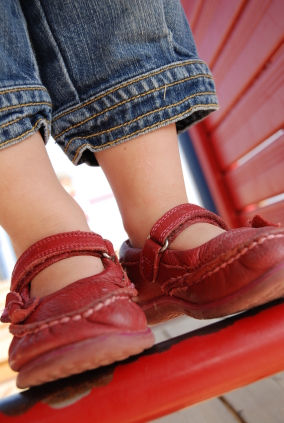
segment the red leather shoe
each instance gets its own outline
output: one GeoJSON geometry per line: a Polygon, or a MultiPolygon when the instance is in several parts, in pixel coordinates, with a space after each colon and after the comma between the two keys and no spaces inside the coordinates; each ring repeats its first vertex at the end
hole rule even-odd
{"type": "Polygon", "coordinates": [[[1,317],[1,322],[11,322],[10,331],[14,336],[9,351],[9,363],[12,369],[18,372],[17,385],[22,388],[40,384],[124,359],[152,346],[154,342],[154,336],[148,326],[143,311],[130,299],[138,293],[123,271],[113,250],[112,244],[96,234],[77,231],[50,236],[36,243],[23,253],[17,262],[12,277],[11,292],[7,294],[5,309],[1,317]],[[89,255],[101,258],[105,269],[100,274],[79,280],[56,292],[41,299],[29,297],[29,284],[41,270],[60,260],[77,255],[89,255]]]}
{"type": "Polygon", "coordinates": [[[188,203],[174,208],[165,214],[153,227],[143,249],[136,249],[131,247],[128,240],[123,244],[120,251],[121,264],[138,291],[138,296],[134,298],[145,313],[149,324],[155,324],[184,314],[200,319],[216,318],[242,311],[280,297],[284,295],[284,228],[277,225],[271,225],[259,216],[255,216],[249,227],[229,230],[221,218],[214,214],[200,207],[188,203]],[[189,226],[201,222],[209,223],[218,226],[226,231],[208,242],[196,248],[185,251],[170,250],[168,247],[180,232],[189,226]]]}

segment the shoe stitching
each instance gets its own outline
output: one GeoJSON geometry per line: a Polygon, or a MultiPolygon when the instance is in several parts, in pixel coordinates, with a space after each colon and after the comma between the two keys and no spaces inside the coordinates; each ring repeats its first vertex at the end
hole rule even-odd
{"type": "MultiPolygon", "coordinates": [[[[16,137],[4,142],[5,143],[0,143],[0,148],[4,145],[8,144],[21,138],[31,133],[33,133],[40,123],[44,121],[46,123],[50,124],[50,121],[42,118],[40,118],[33,127],[33,128],[22,134],[20,136],[16,137]]],[[[48,130],[48,134],[49,136],[49,132],[48,130]]]]}
{"type": "Polygon", "coordinates": [[[161,234],[159,240],[161,243],[163,240],[165,235],[170,233],[173,228],[175,228],[175,226],[179,225],[179,223],[192,217],[190,212],[189,214],[181,216],[165,229],[161,234]]]}
{"type": "MultiPolygon", "coordinates": [[[[110,142],[104,144],[103,147],[117,144],[117,143],[135,135],[144,133],[150,129],[157,127],[161,124],[165,124],[166,123],[174,120],[199,107],[202,107],[203,110],[209,108],[218,108],[218,103],[212,103],[210,104],[198,104],[193,106],[185,111],[170,118],[158,122],[150,126],[145,127],[141,130],[136,131],[110,142]]],[[[85,143],[80,146],[77,150],[75,155],[72,161],[74,163],[81,149],[87,146],[91,147],[91,150],[97,150],[98,148],[102,149],[102,146],[94,146],[89,143],[85,143]]],[[[103,133],[98,133],[85,137],[81,137],[75,138],[72,140],[84,139],[97,136],[103,133]]],[[[167,108],[167,107],[161,109],[157,109],[148,113],[155,113],[167,108]]],[[[148,115],[146,114],[139,117],[139,120],[143,118],[148,115]]],[[[177,105],[177,103],[168,107],[173,107],[177,105]]],[[[107,131],[111,131],[118,128],[117,127],[107,131]]],[[[182,101],[186,102],[187,98],[182,101]]],[[[127,124],[132,123],[131,121],[127,124]]]]}
{"type": "Polygon", "coordinates": [[[150,273],[153,274],[153,265],[149,259],[147,257],[143,256],[142,259],[141,265],[143,274],[146,276],[147,276],[147,272],[145,270],[145,261],[146,263],[150,268],[150,273]]]}
{"type": "MultiPolygon", "coordinates": [[[[86,237],[97,238],[99,235],[92,233],[77,234],[79,233],[66,233],[55,235],[48,237],[48,241],[45,239],[39,241],[26,250],[19,259],[17,263],[18,267],[22,261],[25,261],[26,257],[32,252],[40,246],[44,244],[49,241],[57,240],[61,238],[67,238],[82,237],[86,237]]],[[[80,252],[84,251],[97,252],[95,251],[102,252],[95,249],[88,250],[90,246],[93,247],[92,240],[88,240],[89,244],[84,238],[83,243],[78,242],[70,244],[67,246],[65,245],[48,249],[36,256],[37,259],[41,258],[47,254],[59,252],[64,252],[64,251],[68,252],[72,249],[79,248],[81,249],[76,251],[80,252]],[[86,250],[81,250],[85,248],[86,250]]],[[[100,245],[95,248],[103,247],[107,250],[104,245],[100,245]]],[[[18,276],[16,280],[17,281],[21,278],[18,276]]],[[[13,285],[15,283],[12,276],[13,285]]]]}
{"type": "MultiPolygon", "coordinates": [[[[95,238],[100,237],[99,235],[91,232],[79,232],[81,233],[73,232],[65,232],[67,233],[63,233],[50,236],[41,240],[37,242],[27,249],[25,253],[21,256],[19,260],[29,254],[29,253],[43,244],[47,243],[47,242],[65,238],[84,237],[88,237],[95,238]]],[[[84,241],[83,245],[80,243],[72,243],[71,245],[72,249],[73,247],[82,246],[87,248],[89,245],[87,244],[93,240],[88,240],[86,241],[85,239],[81,241],[84,241]]],[[[61,246],[60,248],[64,247],[65,246],[61,246]]]]}
{"type": "MultiPolygon", "coordinates": [[[[97,101],[106,96],[112,93],[128,86],[135,83],[167,71],[173,68],[175,68],[197,63],[206,65],[205,64],[205,62],[201,60],[190,60],[190,61],[178,63],[179,64],[174,64],[172,65],[162,69],[136,78],[130,81],[128,81],[104,93],[93,99],[89,100],[81,105],[75,107],[71,110],[65,112],[54,118],[53,121],[54,122],[68,114],[72,113],[77,110],[86,106],[87,106],[93,102],[97,101]]],[[[211,75],[206,74],[206,75],[211,76],[212,80],[213,79],[211,75]]]]}
{"type": "Polygon", "coordinates": [[[158,220],[154,226],[152,227],[151,232],[153,232],[161,226],[164,221],[170,216],[178,210],[185,207],[185,205],[183,204],[176,207],[172,210],[171,210],[165,214],[162,218],[158,220]]]}
{"type": "MultiPolygon", "coordinates": [[[[94,247],[92,244],[88,245],[75,244],[71,244],[67,246],[60,246],[48,249],[41,253],[37,255],[35,259],[38,259],[43,257],[51,253],[62,252],[68,253],[73,251],[74,249],[79,252],[84,252],[82,251],[91,252],[105,252],[99,249],[100,246],[98,246],[94,247]],[[92,247],[94,248],[89,248],[92,247]]],[[[26,253],[25,256],[22,257],[21,261],[23,261],[27,255],[26,253]]],[[[107,250],[105,246],[104,248],[106,250],[107,250]]]]}
{"type": "MultiPolygon", "coordinates": [[[[164,89],[165,85],[147,91],[120,102],[93,115],[80,122],[69,127],[54,137],[54,139],[58,139],[61,136],[73,129],[79,127],[84,124],[94,119],[103,114],[113,110],[121,106],[137,99],[153,93],[153,92],[157,92],[164,89]]],[[[209,75],[205,74],[200,74],[195,76],[189,77],[166,85],[167,88],[184,82],[202,77],[213,79],[209,75]]],[[[203,92],[204,95],[217,95],[213,90],[208,92],[203,92]]],[[[68,150],[69,144],[68,143],[64,151],[68,150]]]]}
{"type": "MultiPolygon", "coordinates": [[[[237,254],[221,264],[211,271],[210,271],[205,274],[199,279],[195,281],[189,285],[187,284],[187,288],[195,284],[199,283],[206,278],[211,276],[216,273],[220,270],[225,268],[227,265],[231,264],[242,256],[247,253],[247,251],[251,250],[256,246],[261,244],[267,240],[270,240],[276,238],[283,238],[284,234],[280,234],[272,235],[273,234],[264,237],[261,237],[258,241],[254,241],[247,247],[245,247],[239,252],[237,254]]],[[[172,284],[176,282],[182,282],[187,283],[183,281],[187,276],[191,276],[191,273],[188,273],[176,278],[173,278],[166,282],[162,284],[162,289],[166,289],[166,285],[172,284]]],[[[169,289],[169,292],[177,288],[174,287],[169,289]]],[[[182,284],[181,286],[180,284],[178,288],[182,288],[182,284]]]]}
{"type": "Polygon", "coordinates": [[[210,216],[208,217],[205,212],[204,215],[205,216],[196,216],[196,213],[191,212],[186,215],[184,215],[171,224],[171,225],[164,230],[161,235],[159,241],[162,242],[163,242],[164,236],[168,233],[170,233],[172,229],[175,229],[175,226],[179,225],[181,222],[185,224],[188,220],[193,221],[194,219],[194,223],[199,223],[197,222],[206,220],[208,221],[204,223],[209,223],[208,220],[210,220],[210,222],[214,223],[214,221],[210,216]]]}
{"type": "Polygon", "coordinates": [[[64,324],[69,322],[72,321],[76,322],[82,319],[86,319],[92,314],[102,309],[103,308],[108,306],[118,300],[122,300],[129,299],[129,296],[123,295],[125,296],[114,296],[110,298],[109,298],[103,302],[101,302],[94,307],[92,307],[85,311],[80,314],[75,314],[74,316],[70,317],[71,316],[66,316],[60,319],[56,319],[50,322],[42,324],[42,325],[37,328],[33,330],[26,330],[22,336],[24,336],[30,334],[34,334],[39,332],[47,328],[50,328],[56,325],[60,324],[64,324]]]}
{"type": "MultiPolygon", "coordinates": [[[[90,253],[103,253],[104,251],[97,249],[91,249],[87,247],[79,245],[73,244],[70,247],[69,245],[67,250],[66,247],[67,246],[63,246],[51,249],[46,250],[35,257],[33,261],[36,260],[40,259],[48,255],[54,253],[68,253],[73,252],[74,248],[76,252],[84,253],[83,252],[89,253],[87,254],[89,255],[93,255],[90,253]]],[[[17,277],[12,278],[12,285],[18,285],[19,280],[23,278],[23,275],[27,276],[33,269],[28,270],[28,273],[26,269],[23,271],[18,273],[17,277]]],[[[54,257],[46,257],[46,261],[47,261],[54,257]]],[[[42,265],[46,262],[42,262],[40,264],[42,265]]],[[[21,263],[24,259],[24,257],[21,261],[21,263]]]]}

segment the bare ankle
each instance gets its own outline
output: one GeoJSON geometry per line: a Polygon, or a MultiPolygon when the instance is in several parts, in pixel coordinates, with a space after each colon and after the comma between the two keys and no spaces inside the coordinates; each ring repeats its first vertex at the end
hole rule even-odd
{"type": "Polygon", "coordinates": [[[128,234],[131,245],[135,248],[142,248],[154,224],[167,212],[174,207],[180,204],[187,203],[187,198],[167,198],[165,199],[158,199],[152,201],[149,205],[138,208],[133,207],[124,213],[123,218],[124,226],[125,230],[128,234]]]}
{"type": "MultiPolygon", "coordinates": [[[[195,248],[209,241],[224,232],[224,230],[211,224],[205,223],[195,223],[195,224],[187,228],[179,234],[175,240],[170,244],[169,248],[176,250],[185,250],[195,248]]],[[[130,225],[126,225],[126,232],[128,233],[131,246],[135,248],[142,248],[153,226],[160,217],[171,208],[169,208],[160,213],[157,218],[154,218],[154,214],[143,219],[137,220],[130,225]]]]}
{"type": "Polygon", "coordinates": [[[75,256],[55,263],[45,269],[36,276],[31,283],[30,292],[30,296],[42,298],[57,291],[78,280],[101,273],[104,269],[101,259],[97,257],[87,256],[75,256]]]}

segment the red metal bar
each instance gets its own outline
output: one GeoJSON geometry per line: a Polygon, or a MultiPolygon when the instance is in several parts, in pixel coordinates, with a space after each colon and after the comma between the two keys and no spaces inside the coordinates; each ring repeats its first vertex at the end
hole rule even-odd
{"type": "Polygon", "coordinates": [[[271,304],[228,319],[155,346],[147,352],[121,363],[33,389],[25,393],[0,403],[0,423],[10,422],[67,423],[75,421],[85,422],[122,423],[145,422],[179,409],[219,395],[280,371],[284,369],[284,299],[271,304]],[[91,391],[78,401],[63,408],[53,408],[58,402],[82,393],[92,387],[91,391]]]}

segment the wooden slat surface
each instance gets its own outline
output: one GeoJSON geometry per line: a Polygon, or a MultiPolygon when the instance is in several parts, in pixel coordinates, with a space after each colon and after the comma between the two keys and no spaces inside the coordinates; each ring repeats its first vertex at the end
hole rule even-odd
{"type": "Polygon", "coordinates": [[[283,44],[267,68],[251,88],[243,97],[233,110],[212,134],[212,142],[217,155],[220,168],[224,170],[233,163],[272,134],[284,126],[284,44],[283,44]]]}
{"type": "Polygon", "coordinates": [[[182,410],[173,414],[152,421],[152,423],[240,423],[240,420],[224,405],[220,399],[217,398],[187,409],[182,410]]]}
{"type": "Polygon", "coordinates": [[[225,398],[246,423],[284,423],[284,374],[281,373],[263,381],[260,381],[236,391],[225,395],[225,398]]]}
{"type": "Polygon", "coordinates": [[[194,32],[194,36],[198,49],[199,56],[211,67],[215,59],[226,40],[240,13],[243,7],[247,2],[247,0],[236,0],[232,1],[224,0],[210,0],[203,3],[199,18],[195,26],[194,32]]]}
{"type": "Polygon", "coordinates": [[[220,110],[209,117],[206,121],[206,125],[211,128],[215,126],[221,121],[231,108],[242,95],[245,89],[251,84],[253,80],[262,69],[283,41],[284,29],[284,13],[283,0],[251,0],[245,9],[231,36],[217,60],[212,70],[214,78],[216,83],[218,96],[220,104],[220,110]]]}
{"type": "Polygon", "coordinates": [[[234,207],[238,210],[242,209],[246,206],[251,204],[258,203],[262,200],[284,193],[284,135],[283,135],[243,165],[227,173],[225,179],[229,189],[231,191],[234,204],[234,207]]]}

